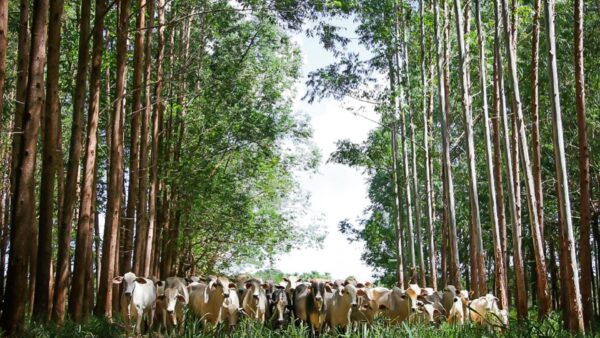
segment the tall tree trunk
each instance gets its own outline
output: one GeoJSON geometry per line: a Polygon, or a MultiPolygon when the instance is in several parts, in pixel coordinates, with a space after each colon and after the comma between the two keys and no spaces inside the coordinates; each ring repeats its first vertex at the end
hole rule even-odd
{"type": "Polygon", "coordinates": [[[112,317],[112,282],[114,275],[118,241],[118,233],[120,221],[123,183],[123,127],[124,100],[127,66],[127,45],[130,4],[130,0],[119,0],[119,14],[117,34],[117,53],[116,60],[117,74],[113,112],[111,121],[112,129],[110,152],[110,164],[108,176],[106,223],[104,229],[102,256],[102,266],[99,284],[98,299],[95,310],[96,315],[103,315],[108,318],[112,317]]]}
{"type": "Polygon", "coordinates": [[[494,171],[494,166],[492,150],[491,130],[488,106],[487,87],[487,80],[485,54],[485,46],[483,33],[481,25],[481,9],[480,0],[475,0],[476,21],[479,51],[479,68],[482,96],[482,107],[484,119],[485,143],[486,148],[487,172],[490,202],[489,203],[494,249],[496,283],[498,291],[498,296],[502,309],[508,309],[507,286],[504,257],[497,206],[496,193],[496,185],[494,171]]]}
{"type": "Polygon", "coordinates": [[[506,100],[505,96],[501,56],[500,53],[500,33],[501,25],[499,15],[499,5],[497,1],[495,4],[495,47],[494,56],[495,72],[494,109],[496,112],[496,116],[500,118],[502,123],[504,138],[503,137],[507,168],[506,168],[509,202],[509,211],[513,228],[512,232],[513,242],[513,261],[515,277],[515,292],[517,312],[518,317],[521,321],[527,317],[527,303],[524,266],[522,250],[521,237],[522,232],[517,201],[518,197],[512,186],[516,181],[513,168],[516,166],[512,155],[513,151],[509,135],[509,124],[506,111],[506,100]]]}
{"type": "MultiPolygon", "coordinates": [[[[569,285],[570,292],[566,298],[568,304],[563,305],[568,307],[571,320],[570,331],[585,332],[582,309],[582,303],[579,282],[579,274],[576,257],[575,242],[573,232],[569,195],[568,178],[564,148],[561,105],[560,106],[559,83],[557,66],[554,19],[554,0],[544,0],[546,29],[550,85],[553,129],[553,140],[558,188],[558,205],[561,211],[561,230],[565,244],[565,261],[560,263],[565,265],[566,281],[569,285]]],[[[578,126],[581,126],[583,96],[581,96],[583,87],[583,68],[578,68],[579,73],[576,72],[577,82],[577,110],[578,126]]],[[[576,21],[581,18],[576,14],[576,21]]],[[[588,227],[589,225],[589,211],[588,213],[588,227]]],[[[578,47],[582,44],[575,48],[577,54],[578,47]]],[[[585,131],[585,120],[583,126],[585,131]]]]}
{"type": "Polygon", "coordinates": [[[439,8],[437,0],[434,0],[435,20],[435,42],[437,54],[437,64],[439,81],[438,88],[441,111],[443,166],[445,182],[445,193],[447,200],[448,228],[449,236],[450,258],[449,262],[450,270],[450,275],[449,282],[460,288],[460,276],[458,248],[455,211],[454,188],[452,177],[452,170],[450,154],[450,145],[447,116],[446,98],[445,97],[446,93],[442,79],[444,77],[442,48],[440,40],[440,27],[439,8]]]}
{"type": "Polygon", "coordinates": [[[94,187],[95,183],[95,171],[97,156],[98,132],[98,126],[100,107],[100,88],[102,72],[102,57],[104,46],[104,16],[107,9],[106,0],[96,0],[93,36],[93,45],[89,86],[89,101],[86,144],[81,194],[75,251],[74,269],[71,290],[69,294],[69,313],[73,321],[80,322],[83,318],[83,313],[84,292],[87,286],[86,280],[87,272],[90,268],[92,252],[91,247],[93,232],[89,230],[92,223],[92,207],[95,203],[94,187]]]}
{"type": "Polygon", "coordinates": [[[60,110],[59,83],[61,23],[63,8],[63,0],[52,0],[49,9],[48,36],[46,94],[44,121],[42,171],[40,190],[38,246],[37,272],[33,311],[33,315],[37,320],[49,321],[51,294],[50,288],[52,257],[52,231],[54,220],[55,200],[55,185],[58,163],[62,159],[58,150],[61,146],[58,142],[58,132],[61,127],[60,122],[61,115],[60,110]]]}
{"type": "Polygon", "coordinates": [[[581,302],[583,306],[583,317],[586,328],[590,330],[593,317],[592,280],[592,265],[590,239],[590,219],[591,215],[590,206],[591,202],[588,143],[587,140],[585,84],[583,26],[584,22],[584,5],[582,0],[575,0],[574,10],[575,14],[574,33],[576,96],[576,105],[578,132],[579,154],[579,174],[580,196],[580,249],[581,273],[581,302]]]}
{"type": "MultiPolygon", "coordinates": [[[[404,288],[404,278],[402,229],[402,215],[401,188],[399,179],[397,139],[397,124],[395,114],[389,114],[390,124],[390,135],[392,158],[392,177],[394,189],[395,212],[394,219],[394,227],[396,247],[395,246],[396,260],[396,276],[398,283],[398,287],[404,288]]],[[[389,50],[388,53],[388,73],[390,84],[390,106],[392,107],[392,111],[395,110],[397,97],[396,96],[396,81],[392,55],[393,51],[389,50]]]]}
{"type": "Polygon", "coordinates": [[[433,210],[433,190],[431,184],[432,179],[430,166],[431,156],[429,146],[429,121],[427,101],[427,96],[431,92],[426,79],[425,42],[424,4],[424,0],[419,0],[420,20],[420,49],[421,61],[420,66],[421,76],[422,98],[423,130],[423,141],[425,170],[425,186],[427,206],[427,234],[429,254],[429,260],[430,286],[437,291],[437,265],[434,237],[434,228],[433,223],[434,219],[433,210]]]}
{"type": "MultiPolygon", "coordinates": [[[[13,122],[13,126],[10,171],[10,195],[7,215],[9,224],[14,224],[15,220],[14,207],[17,203],[16,197],[17,181],[20,155],[21,151],[23,130],[23,119],[25,103],[27,94],[29,71],[30,52],[31,44],[30,40],[29,17],[29,0],[21,0],[20,4],[18,44],[17,63],[17,79],[16,84],[15,107],[13,122]]],[[[8,245],[8,238],[5,239],[3,254],[6,254],[6,249],[8,245]]],[[[0,288],[3,293],[5,288],[0,288]]]]}
{"type": "Polygon", "coordinates": [[[5,81],[6,79],[6,65],[7,51],[8,41],[7,37],[8,31],[8,0],[3,0],[5,1],[0,1],[0,115],[2,115],[3,111],[5,81]]]}
{"type": "MultiPolygon", "coordinates": [[[[472,289],[476,291],[476,295],[482,295],[486,293],[485,267],[483,245],[479,207],[479,203],[475,154],[475,149],[473,131],[473,124],[471,106],[471,99],[469,91],[470,82],[469,77],[469,65],[466,45],[464,37],[463,24],[462,5],[460,0],[454,0],[454,4],[456,20],[456,26],[460,64],[459,69],[460,75],[462,104],[463,108],[467,149],[469,173],[469,190],[472,232],[471,236],[475,245],[475,262],[472,262],[473,277],[472,284],[472,289]]],[[[466,21],[464,25],[470,25],[466,21]]]]}
{"type": "Polygon", "coordinates": [[[16,176],[15,202],[13,206],[14,220],[11,230],[11,240],[6,289],[11,291],[6,294],[1,321],[2,328],[7,335],[14,335],[20,333],[23,329],[25,310],[25,303],[22,296],[26,294],[27,268],[27,258],[30,253],[28,244],[31,239],[31,233],[36,230],[34,218],[35,210],[35,176],[37,140],[44,101],[44,70],[46,58],[47,21],[49,0],[39,0],[34,2],[32,27],[31,51],[29,67],[29,75],[23,119],[23,133],[16,176]]]}
{"type": "Polygon", "coordinates": [[[121,241],[124,243],[122,254],[123,258],[120,270],[124,273],[130,271],[132,267],[132,251],[134,223],[139,192],[139,179],[140,135],[141,131],[142,107],[143,64],[144,56],[144,34],[143,30],[146,26],[145,19],[145,14],[146,0],[138,0],[138,7],[139,9],[136,28],[133,60],[134,58],[132,101],[131,112],[132,116],[131,121],[130,162],[127,199],[127,207],[123,237],[121,241]]]}
{"type": "Polygon", "coordinates": [[[511,35],[508,18],[508,9],[507,0],[501,0],[502,10],[502,17],[504,25],[505,41],[507,46],[506,51],[508,60],[511,83],[512,98],[516,109],[514,112],[518,127],[518,142],[524,175],[530,220],[532,238],[534,245],[534,250],[537,269],[537,294],[539,301],[539,315],[543,317],[549,314],[550,306],[547,281],[547,273],[544,250],[544,240],[540,231],[539,218],[537,212],[537,200],[535,196],[535,190],[533,177],[529,155],[528,141],[525,132],[519,86],[516,53],[511,35]]]}
{"type": "Polygon", "coordinates": [[[60,223],[55,284],[54,303],[52,314],[52,319],[60,324],[64,319],[70,268],[70,259],[69,259],[71,236],[72,221],[74,213],[77,192],[82,144],[85,94],[89,57],[89,45],[91,6],[91,0],[83,0],[81,4],[81,13],[79,29],[79,43],[77,73],[75,81],[75,88],[73,98],[73,112],[68,166],[62,214],[60,218],[60,223]]]}
{"type": "Polygon", "coordinates": [[[154,89],[154,93],[155,103],[152,116],[153,123],[152,130],[152,143],[150,179],[149,208],[148,243],[145,260],[144,275],[149,275],[153,267],[152,255],[155,249],[154,244],[158,221],[157,217],[158,215],[156,206],[159,195],[158,159],[160,155],[160,127],[162,119],[163,102],[162,101],[163,75],[164,47],[164,24],[165,20],[164,11],[164,0],[158,0],[157,6],[158,16],[158,27],[157,52],[156,63],[157,67],[156,74],[156,83],[154,89]]]}
{"type": "MultiPolygon", "coordinates": [[[[136,234],[134,252],[134,257],[133,272],[139,275],[143,274],[145,266],[146,247],[148,232],[148,217],[147,206],[148,194],[147,190],[148,182],[148,158],[150,138],[150,120],[152,109],[151,86],[151,79],[152,59],[151,55],[152,45],[152,29],[146,29],[144,59],[144,75],[145,97],[145,106],[143,112],[142,124],[141,129],[139,173],[139,193],[138,204],[136,208],[137,213],[136,222],[136,234]]],[[[148,27],[152,26],[154,22],[154,0],[146,0],[146,22],[148,27]]]]}

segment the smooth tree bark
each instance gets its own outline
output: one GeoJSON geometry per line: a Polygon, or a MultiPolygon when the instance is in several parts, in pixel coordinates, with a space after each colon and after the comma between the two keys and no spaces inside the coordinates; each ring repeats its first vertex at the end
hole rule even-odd
{"type": "Polygon", "coordinates": [[[158,160],[160,156],[160,134],[163,108],[162,95],[163,84],[164,42],[165,19],[164,12],[164,0],[158,0],[157,6],[158,18],[158,36],[157,40],[156,73],[156,82],[154,88],[154,97],[155,101],[154,108],[152,112],[152,134],[151,157],[150,180],[149,205],[148,212],[149,216],[147,244],[145,255],[144,275],[150,275],[153,268],[153,254],[156,249],[154,243],[157,229],[158,219],[158,212],[157,205],[159,194],[158,160]]]}
{"type": "MultiPolygon", "coordinates": [[[[456,20],[456,26],[460,66],[459,67],[463,115],[465,126],[465,132],[467,144],[467,150],[469,174],[469,191],[471,224],[472,230],[471,234],[472,240],[475,245],[475,262],[472,262],[471,267],[473,271],[472,276],[472,284],[471,289],[474,290],[476,295],[483,295],[487,291],[485,275],[485,254],[483,250],[483,245],[480,216],[475,153],[471,99],[469,91],[470,87],[468,54],[464,37],[463,24],[462,4],[460,0],[454,0],[454,5],[456,20]]],[[[465,25],[470,24],[466,21],[465,25]]]]}
{"type": "Polygon", "coordinates": [[[507,107],[503,76],[503,69],[500,50],[501,38],[501,30],[502,24],[500,20],[500,9],[498,1],[495,1],[494,14],[495,12],[495,34],[494,41],[495,87],[494,103],[496,114],[501,121],[503,130],[503,139],[506,161],[506,174],[507,178],[509,202],[509,212],[513,229],[512,228],[513,248],[513,262],[515,278],[514,284],[518,319],[523,320],[527,318],[527,302],[524,263],[522,251],[522,243],[521,239],[522,233],[521,224],[519,214],[519,207],[517,203],[518,197],[515,190],[511,185],[515,182],[514,171],[515,164],[512,154],[514,153],[512,144],[510,140],[509,124],[507,114],[507,107]]]}
{"type": "Polygon", "coordinates": [[[421,77],[422,99],[423,129],[423,144],[425,164],[425,185],[427,208],[427,243],[429,252],[428,257],[429,266],[430,284],[433,289],[437,290],[437,265],[434,235],[433,195],[431,171],[431,156],[429,146],[429,121],[427,101],[427,96],[431,92],[426,79],[425,40],[424,5],[424,0],[419,0],[420,22],[420,51],[421,59],[420,65],[421,77]]]}
{"type": "Polygon", "coordinates": [[[47,50],[47,67],[45,113],[43,117],[44,123],[42,169],[40,189],[39,218],[37,272],[33,312],[33,317],[42,321],[50,320],[51,302],[51,293],[52,237],[55,209],[55,186],[58,164],[62,159],[59,149],[62,145],[58,143],[59,139],[59,130],[61,126],[61,112],[59,92],[60,62],[61,22],[64,4],[63,0],[52,0],[49,6],[49,12],[47,50]]]}
{"type": "Polygon", "coordinates": [[[592,260],[590,240],[591,202],[591,193],[589,155],[587,135],[586,114],[585,79],[584,58],[584,34],[583,30],[584,18],[584,4],[582,0],[575,0],[574,7],[574,33],[576,104],[579,156],[580,222],[579,258],[581,263],[581,301],[583,308],[583,318],[586,329],[590,331],[593,317],[592,278],[593,271],[592,268],[592,260]]]}
{"type": "Polygon", "coordinates": [[[96,202],[94,190],[96,173],[95,171],[97,158],[98,127],[100,108],[100,91],[102,71],[102,59],[104,47],[104,18],[107,7],[106,0],[96,0],[93,36],[93,45],[89,84],[89,100],[86,144],[84,160],[83,175],[81,186],[81,194],[75,251],[73,276],[71,290],[69,294],[69,313],[73,321],[80,323],[86,313],[83,312],[85,291],[88,285],[88,272],[91,268],[92,256],[91,246],[94,233],[91,227],[93,223],[93,206],[96,202]]]}
{"type": "Polygon", "coordinates": [[[479,0],[475,0],[475,7],[476,25],[479,49],[479,71],[481,84],[482,100],[482,110],[484,118],[484,126],[487,172],[489,191],[489,205],[494,248],[495,268],[495,279],[498,291],[497,296],[502,309],[508,309],[507,288],[507,283],[505,269],[504,254],[502,249],[502,245],[496,197],[496,185],[494,171],[494,165],[492,152],[491,125],[489,115],[487,91],[487,80],[485,54],[485,38],[483,34],[481,18],[481,5],[479,0]]]}
{"type": "Polygon", "coordinates": [[[73,108],[69,157],[62,212],[59,222],[59,228],[57,260],[52,316],[53,321],[60,323],[64,320],[70,269],[70,248],[72,224],[75,208],[74,208],[77,196],[77,192],[83,136],[84,108],[86,84],[89,60],[91,4],[91,0],[82,0],[80,12],[78,59],[73,98],[73,108]]]}
{"type": "Polygon", "coordinates": [[[112,317],[113,278],[115,272],[122,197],[123,181],[123,127],[124,101],[127,66],[127,46],[130,6],[130,0],[121,0],[118,2],[119,8],[116,54],[116,72],[115,97],[111,119],[112,130],[110,150],[110,163],[108,175],[107,204],[106,220],[104,230],[102,253],[102,264],[97,301],[95,310],[96,315],[102,315],[108,318],[112,317]]]}
{"type": "Polygon", "coordinates": [[[439,5],[437,0],[434,0],[434,13],[435,21],[434,25],[435,31],[435,42],[437,58],[438,84],[438,89],[441,111],[442,147],[442,165],[444,173],[444,188],[446,197],[448,224],[449,256],[449,283],[454,285],[460,288],[460,269],[456,223],[454,192],[454,186],[452,176],[452,167],[450,155],[450,145],[447,116],[446,93],[444,82],[442,80],[444,76],[443,63],[444,58],[441,43],[439,5]]]}
{"type": "Polygon", "coordinates": [[[6,289],[11,291],[6,293],[0,324],[6,335],[16,335],[23,330],[25,311],[25,303],[22,296],[27,294],[27,259],[31,250],[28,244],[31,240],[31,234],[37,232],[36,224],[34,219],[35,211],[35,177],[37,141],[44,104],[44,73],[46,58],[47,24],[49,5],[49,0],[39,0],[34,2],[32,15],[33,19],[31,29],[31,51],[29,63],[29,74],[22,126],[23,132],[16,175],[16,182],[13,210],[14,220],[11,228],[10,253],[8,265],[6,289]]]}
{"type": "Polygon", "coordinates": [[[532,33],[532,47],[531,70],[531,135],[533,150],[533,160],[532,167],[535,184],[535,193],[537,201],[538,216],[542,235],[544,232],[544,220],[543,197],[543,190],[541,170],[541,149],[539,119],[539,55],[540,13],[541,0],[533,0],[534,10],[532,33]]]}
{"type": "Polygon", "coordinates": [[[548,315],[550,310],[550,300],[548,290],[547,272],[544,249],[544,240],[540,231],[539,218],[537,212],[537,200],[535,196],[535,191],[534,182],[529,155],[529,147],[524,124],[516,58],[516,53],[510,29],[508,18],[508,9],[507,0],[495,0],[501,2],[501,16],[503,21],[506,49],[506,53],[508,61],[511,84],[511,92],[514,105],[514,114],[517,124],[517,129],[519,153],[522,164],[530,222],[535,257],[537,269],[537,289],[536,291],[539,303],[539,313],[540,317],[544,317],[548,315]]]}
{"type": "MultiPolygon", "coordinates": [[[[575,243],[573,231],[569,193],[568,177],[564,143],[558,72],[556,52],[554,0],[544,0],[548,61],[549,81],[551,98],[550,103],[552,114],[554,155],[558,187],[558,205],[560,209],[561,225],[560,229],[564,242],[564,261],[560,262],[565,268],[565,281],[568,285],[569,294],[564,295],[567,303],[562,305],[569,309],[570,323],[568,328],[572,331],[585,332],[580,288],[579,274],[576,256],[575,243]]],[[[578,69],[581,73],[576,75],[581,76],[576,82],[583,81],[583,68],[578,69]]],[[[578,123],[581,116],[578,110],[578,123]]],[[[583,88],[578,88],[579,95],[583,88]]],[[[579,101],[577,109],[581,108],[579,101]]]]}
{"type": "Polygon", "coordinates": [[[139,164],[141,123],[143,110],[142,103],[143,70],[144,52],[144,30],[146,26],[145,19],[145,15],[146,0],[138,0],[138,6],[139,10],[137,20],[134,46],[133,65],[133,84],[132,93],[131,116],[130,155],[130,160],[126,214],[121,241],[123,243],[121,252],[122,260],[120,270],[124,274],[132,269],[132,245],[134,242],[134,229],[136,210],[139,193],[139,176],[140,168],[139,164]]]}

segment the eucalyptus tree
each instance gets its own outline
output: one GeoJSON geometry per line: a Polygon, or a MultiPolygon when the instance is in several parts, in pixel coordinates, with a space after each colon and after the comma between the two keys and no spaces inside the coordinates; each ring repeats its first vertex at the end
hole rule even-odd
{"type": "Polygon", "coordinates": [[[569,317],[567,324],[570,330],[581,332],[585,331],[582,309],[582,302],[580,290],[579,271],[576,258],[575,242],[573,231],[569,193],[568,178],[563,131],[558,72],[556,53],[554,0],[544,0],[547,47],[549,80],[551,100],[550,104],[552,113],[554,157],[558,189],[558,201],[560,221],[560,230],[564,242],[563,250],[567,251],[563,255],[565,259],[560,261],[564,268],[566,285],[562,286],[566,304],[561,305],[568,308],[569,317]]]}

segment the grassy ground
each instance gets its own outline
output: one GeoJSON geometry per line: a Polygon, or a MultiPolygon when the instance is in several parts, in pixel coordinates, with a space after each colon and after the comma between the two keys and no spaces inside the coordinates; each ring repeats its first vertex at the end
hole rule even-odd
{"type": "MultiPolygon", "coordinates": [[[[321,336],[326,337],[349,337],[353,338],[372,337],[422,337],[426,338],[475,337],[569,337],[568,333],[562,329],[559,315],[554,314],[543,322],[531,321],[522,323],[512,322],[510,328],[502,332],[489,330],[485,328],[470,325],[454,326],[444,323],[438,327],[423,325],[404,325],[389,326],[382,320],[377,321],[371,328],[361,327],[349,333],[331,332],[321,336]]],[[[249,320],[242,320],[236,329],[230,333],[223,327],[218,327],[205,331],[198,320],[188,320],[180,332],[173,332],[167,335],[159,335],[154,332],[144,337],[229,337],[240,338],[261,337],[302,338],[310,336],[308,327],[290,325],[286,329],[276,330],[255,323],[249,320]]],[[[30,323],[25,337],[58,337],[62,338],[83,337],[129,337],[134,336],[126,326],[119,322],[111,323],[103,319],[93,318],[81,325],[67,322],[61,327],[51,324],[41,326],[30,323]]],[[[600,337],[598,334],[587,334],[588,337],[600,337]]]]}

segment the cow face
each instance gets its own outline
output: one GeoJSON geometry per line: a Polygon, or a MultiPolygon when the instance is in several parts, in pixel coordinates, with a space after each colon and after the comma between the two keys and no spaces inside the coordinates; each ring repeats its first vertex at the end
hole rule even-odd
{"type": "Polygon", "coordinates": [[[296,277],[298,276],[289,276],[282,279],[286,282],[286,289],[288,290],[295,291],[296,287],[297,287],[298,283],[302,282],[302,278],[296,277]]]}
{"type": "Polygon", "coordinates": [[[118,276],[113,279],[113,284],[121,284],[125,281],[124,293],[126,297],[131,297],[132,294],[135,287],[135,283],[137,279],[139,279],[135,274],[131,272],[128,272],[122,276],[118,276]]]}
{"type": "Polygon", "coordinates": [[[410,300],[411,304],[411,310],[412,312],[416,312],[418,308],[417,299],[418,296],[421,295],[421,288],[416,284],[409,284],[409,288],[406,290],[406,294],[407,294],[410,300]]]}
{"type": "Polygon", "coordinates": [[[210,279],[208,286],[211,290],[215,291],[222,294],[224,298],[228,298],[230,294],[230,283],[228,278],[223,276],[216,277],[212,276],[210,279]]]}
{"type": "Polygon", "coordinates": [[[271,299],[272,304],[274,305],[277,313],[277,319],[279,323],[283,323],[284,321],[284,316],[288,303],[287,296],[283,287],[277,287],[277,288],[274,292],[271,299]]]}
{"type": "Polygon", "coordinates": [[[325,283],[316,281],[312,281],[310,286],[309,289],[311,291],[310,296],[313,300],[315,307],[318,311],[322,311],[324,302],[325,294],[325,283]]]}
{"type": "Polygon", "coordinates": [[[355,286],[351,284],[346,284],[343,288],[339,288],[338,291],[341,295],[348,298],[352,307],[356,307],[357,305],[357,290],[355,286]]]}
{"type": "Polygon", "coordinates": [[[489,312],[498,310],[498,304],[497,306],[498,298],[491,294],[487,294],[486,296],[482,297],[485,310],[489,312]]]}

